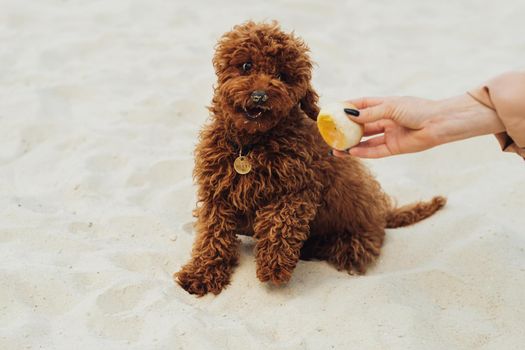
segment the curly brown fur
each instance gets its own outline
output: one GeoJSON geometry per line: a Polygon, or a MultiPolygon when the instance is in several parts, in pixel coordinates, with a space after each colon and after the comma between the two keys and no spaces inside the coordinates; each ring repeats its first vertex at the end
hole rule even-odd
{"type": "Polygon", "coordinates": [[[202,130],[195,154],[194,176],[198,185],[197,234],[190,262],[174,275],[178,283],[189,292],[201,296],[209,292],[217,294],[228,284],[239,255],[238,234],[253,236],[256,241],[255,251],[258,279],[278,284],[288,282],[299,259],[325,259],[338,269],[361,274],[379,255],[387,227],[397,227],[413,223],[427,217],[444,205],[444,199],[440,197],[430,203],[417,203],[411,206],[396,209],[378,183],[358,159],[351,157],[343,159],[330,156],[328,147],[319,136],[314,121],[318,113],[317,96],[310,83],[312,66],[305,43],[292,34],[283,33],[275,22],[271,24],[247,22],[226,33],[218,43],[213,61],[218,80],[211,107],[212,121],[202,130]],[[253,170],[244,176],[235,172],[233,164],[241,149],[250,149],[247,155],[253,170]],[[255,104],[250,96],[254,90],[264,90],[269,98],[261,105],[255,104]]]}

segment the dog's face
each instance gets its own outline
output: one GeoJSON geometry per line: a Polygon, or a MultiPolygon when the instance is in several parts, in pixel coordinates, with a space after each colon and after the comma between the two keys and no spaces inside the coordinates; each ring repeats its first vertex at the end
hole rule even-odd
{"type": "Polygon", "coordinates": [[[251,134],[266,131],[278,125],[283,119],[287,118],[294,107],[299,105],[306,114],[313,119],[317,118],[318,108],[316,104],[317,96],[310,84],[312,64],[307,54],[308,48],[300,39],[281,31],[277,24],[259,24],[248,22],[233,29],[222,37],[217,46],[213,62],[218,79],[214,101],[224,118],[230,118],[238,129],[244,130],[251,134]]]}

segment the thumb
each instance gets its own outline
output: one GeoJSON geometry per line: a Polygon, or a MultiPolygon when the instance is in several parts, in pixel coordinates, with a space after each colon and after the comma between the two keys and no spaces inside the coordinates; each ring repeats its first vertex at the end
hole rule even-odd
{"type": "Polygon", "coordinates": [[[361,124],[373,122],[382,119],[388,118],[389,116],[388,111],[385,104],[382,104],[360,110],[345,108],[345,112],[350,119],[356,122],[361,124]]]}

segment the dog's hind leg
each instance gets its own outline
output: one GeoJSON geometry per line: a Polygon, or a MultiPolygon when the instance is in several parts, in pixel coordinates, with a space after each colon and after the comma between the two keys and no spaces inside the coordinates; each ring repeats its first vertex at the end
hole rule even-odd
{"type": "Polygon", "coordinates": [[[344,233],[332,235],[312,237],[305,243],[301,252],[301,259],[307,260],[314,259],[325,260],[335,267],[339,270],[345,270],[352,274],[362,274],[366,272],[367,267],[375,261],[379,255],[384,238],[384,230],[378,228],[376,231],[355,233],[344,233]]]}
{"type": "Polygon", "coordinates": [[[329,241],[329,236],[314,236],[309,238],[303,245],[300,252],[300,260],[327,260],[330,252],[330,247],[333,243],[329,241]]]}
{"type": "Polygon", "coordinates": [[[346,234],[338,235],[332,247],[334,253],[328,257],[328,262],[335,266],[339,270],[345,270],[352,274],[364,274],[366,270],[379,256],[385,233],[383,229],[369,232],[360,232],[353,234],[346,234]]]}

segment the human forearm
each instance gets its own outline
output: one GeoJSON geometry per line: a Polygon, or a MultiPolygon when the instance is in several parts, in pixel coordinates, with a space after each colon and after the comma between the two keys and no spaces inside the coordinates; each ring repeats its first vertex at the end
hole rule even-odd
{"type": "Polygon", "coordinates": [[[436,144],[442,144],[478,136],[489,134],[494,134],[505,131],[505,128],[495,111],[482,104],[467,94],[463,94],[458,96],[437,101],[433,113],[432,117],[428,119],[428,125],[429,129],[433,134],[436,144]]]}

